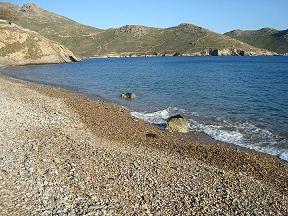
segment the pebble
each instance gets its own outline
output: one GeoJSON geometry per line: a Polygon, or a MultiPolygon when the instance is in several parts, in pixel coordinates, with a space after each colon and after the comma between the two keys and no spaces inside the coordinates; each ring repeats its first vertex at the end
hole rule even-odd
{"type": "MultiPolygon", "coordinates": [[[[273,187],[257,180],[252,177],[228,170],[223,170],[184,156],[176,151],[171,151],[162,140],[160,133],[155,137],[145,138],[147,133],[156,134],[155,130],[150,127],[139,133],[131,132],[130,142],[118,142],[108,137],[96,136],[73,109],[67,105],[68,96],[64,99],[59,96],[50,96],[39,92],[23,84],[0,78],[0,141],[1,145],[0,158],[0,215],[129,215],[271,215],[287,215],[287,197],[273,187]],[[134,142],[134,138],[139,136],[149,145],[142,145],[140,141],[134,142]],[[163,149],[153,147],[155,140],[163,149]]],[[[102,110],[99,102],[99,107],[94,109],[96,114],[102,110]]],[[[108,126],[105,130],[113,132],[108,126]]],[[[51,95],[54,91],[47,90],[51,95]]],[[[133,122],[134,125],[142,122],[133,122]]],[[[105,111],[111,112],[112,108],[105,111]]]]}

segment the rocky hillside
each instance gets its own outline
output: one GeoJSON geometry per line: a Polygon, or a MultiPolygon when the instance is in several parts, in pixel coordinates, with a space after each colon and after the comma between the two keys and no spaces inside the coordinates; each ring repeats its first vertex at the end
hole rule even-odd
{"type": "Polygon", "coordinates": [[[276,54],[262,49],[257,48],[226,36],[208,30],[191,24],[181,24],[175,27],[165,29],[131,25],[104,30],[82,25],[67,18],[47,11],[34,4],[26,4],[21,7],[17,5],[0,3],[0,7],[16,11],[18,12],[16,23],[24,27],[38,32],[49,39],[57,41],[66,46],[76,54],[83,57],[96,56],[123,56],[146,55],[271,55],[276,54]]]}
{"type": "Polygon", "coordinates": [[[249,44],[253,46],[265,49],[282,54],[288,53],[288,29],[280,31],[275,29],[269,28],[262,28],[264,29],[256,30],[245,31],[239,30],[234,30],[230,32],[225,33],[225,35],[229,36],[236,39],[249,44]]]}
{"type": "Polygon", "coordinates": [[[10,25],[9,23],[4,20],[0,20],[0,65],[20,65],[31,64],[54,63],[63,63],[67,62],[76,61],[77,59],[72,52],[58,43],[50,40],[46,38],[35,32],[23,28],[19,26],[14,24],[10,25]]]}
{"type": "Polygon", "coordinates": [[[90,47],[94,43],[95,37],[102,30],[80,24],[74,21],[67,18],[45,10],[41,8],[35,4],[24,4],[23,6],[19,6],[14,4],[0,3],[0,8],[10,9],[18,12],[17,20],[14,22],[19,25],[37,32],[46,37],[50,39],[58,42],[69,48],[71,50],[77,55],[84,56],[86,49],[90,47]]]}
{"type": "Polygon", "coordinates": [[[109,55],[113,54],[118,55],[118,54],[127,55],[141,55],[145,54],[150,55],[260,55],[273,54],[263,50],[259,49],[226,36],[221,35],[200,27],[190,24],[180,24],[178,26],[164,29],[129,25],[118,28],[109,29],[100,33],[96,37],[95,44],[88,49],[86,53],[93,53],[93,55],[109,55]]]}

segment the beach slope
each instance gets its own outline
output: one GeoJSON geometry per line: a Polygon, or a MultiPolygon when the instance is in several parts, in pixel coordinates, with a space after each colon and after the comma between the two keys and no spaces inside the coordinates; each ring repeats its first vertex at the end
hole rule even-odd
{"type": "Polygon", "coordinates": [[[194,141],[188,137],[159,130],[139,120],[132,118],[126,108],[120,106],[68,92],[60,89],[17,81],[4,77],[0,77],[0,207],[0,215],[197,215],[288,215],[287,183],[288,167],[286,162],[271,156],[220,144],[212,145],[194,141]]]}

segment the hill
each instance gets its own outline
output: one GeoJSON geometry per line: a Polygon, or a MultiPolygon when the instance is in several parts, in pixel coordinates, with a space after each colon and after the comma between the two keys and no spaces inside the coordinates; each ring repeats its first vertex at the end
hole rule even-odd
{"type": "Polygon", "coordinates": [[[39,34],[14,24],[10,25],[9,23],[4,20],[0,20],[0,65],[18,65],[31,64],[54,63],[63,63],[67,62],[76,61],[77,59],[72,52],[58,43],[45,38],[39,34]]]}
{"type": "Polygon", "coordinates": [[[0,7],[17,11],[18,15],[18,20],[14,21],[18,24],[35,31],[48,38],[59,42],[67,47],[76,54],[82,57],[101,56],[123,56],[146,55],[271,55],[276,54],[249,45],[227,36],[219,34],[191,24],[183,24],[173,27],[164,29],[133,25],[129,25],[118,28],[112,28],[107,30],[103,30],[83,25],[67,18],[45,10],[34,4],[26,4],[21,7],[17,5],[0,3],[0,7]]]}
{"type": "Polygon", "coordinates": [[[141,55],[145,54],[150,55],[211,55],[241,55],[268,54],[265,50],[261,50],[250,45],[241,42],[226,36],[221,35],[204,28],[190,24],[184,24],[186,23],[173,27],[164,29],[141,26],[129,25],[118,28],[109,29],[100,33],[96,37],[95,44],[88,49],[88,53],[92,53],[98,55],[109,55],[113,54],[118,55],[120,54],[125,55],[141,55]]]}
{"type": "Polygon", "coordinates": [[[46,37],[50,39],[58,42],[69,48],[71,50],[77,55],[82,56],[84,55],[86,49],[90,47],[94,43],[95,35],[102,31],[102,30],[84,25],[78,23],[72,20],[67,18],[48,11],[41,8],[35,4],[25,4],[21,6],[9,3],[0,3],[0,9],[2,8],[17,11],[18,13],[17,20],[15,20],[15,23],[23,27],[37,32],[46,37]]]}
{"type": "Polygon", "coordinates": [[[263,28],[259,30],[252,30],[246,31],[238,30],[234,30],[230,32],[225,33],[225,35],[236,39],[249,44],[253,46],[265,49],[282,54],[288,53],[288,29],[286,30],[282,30],[280,31],[275,29],[269,28],[263,28]]]}

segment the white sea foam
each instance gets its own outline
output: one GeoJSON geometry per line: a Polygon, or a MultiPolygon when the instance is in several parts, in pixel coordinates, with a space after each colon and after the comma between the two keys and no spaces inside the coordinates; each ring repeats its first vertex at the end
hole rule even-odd
{"type": "MultiPolygon", "coordinates": [[[[243,123],[239,124],[235,123],[233,126],[233,130],[224,130],[225,126],[213,125],[208,125],[202,124],[190,119],[190,127],[197,130],[201,131],[207,134],[216,140],[229,143],[235,144],[241,146],[261,152],[273,155],[288,161],[288,150],[280,149],[275,146],[280,142],[273,135],[271,131],[264,129],[259,128],[254,125],[250,123],[243,123]],[[257,137],[257,142],[251,139],[257,137]]],[[[228,124],[231,126],[231,123],[228,124]]]]}
{"type": "Polygon", "coordinates": [[[279,152],[281,153],[277,154],[278,157],[284,160],[288,161],[288,152],[286,151],[282,151],[284,152],[279,152]]]}
{"type": "Polygon", "coordinates": [[[221,130],[221,126],[211,125],[206,125],[198,123],[198,122],[191,119],[190,120],[190,128],[198,130],[203,132],[214,138],[216,140],[231,143],[240,143],[243,138],[243,134],[240,133],[235,131],[229,131],[221,130]]]}
{"type": "Polygon", "coordinates": [[[173,107],[169,107],[169,108],[162,110],[150,113],[140,112],[131,112],[131,115],[136,118],[142,119],[147,122],[153,124],[165,124],[167,119],[172,116],[179,113],[179,112],[178,108],[173,107]]]}
{"type": "Polygon", "coordinates": [[[216,140],[234,144],[256,150],[257,151],[274,155],[284,160],[288,160],[288,151],[277,147],[279,143],[278,137],[270,131],[266,129],[260,128],[250,123],[246,122],[233,122],[219,118],[215,118],[217,122],[213,121],[212,123],[207,121],[196,120],[192,118],[198,118],[200,114],[193,112],[186,112],[185,110],[174,107],[169,107],[169,108],[150,113],[144,112],[132,112],[131,114],[133,117],[142,119],[147,122],[153,124],[159,124],[157,125],[165,124],[168,118],[176,114],[187,114],[191,117],[189,120],[190,128],[196,130],[203,132],[210,136],[216,140]]]}

